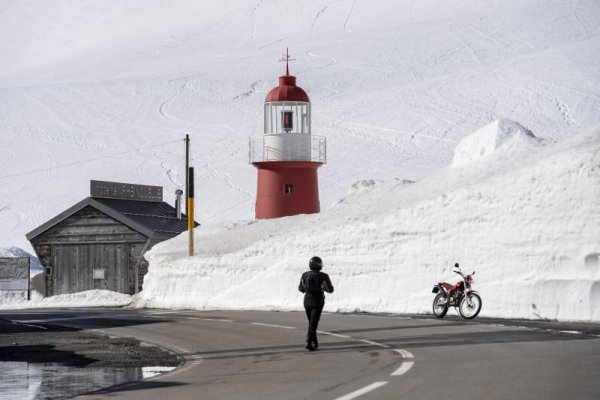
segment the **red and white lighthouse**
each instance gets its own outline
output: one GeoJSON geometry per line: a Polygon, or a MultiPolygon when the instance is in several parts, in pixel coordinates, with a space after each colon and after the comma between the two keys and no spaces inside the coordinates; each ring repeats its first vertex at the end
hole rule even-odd
{"type": "Polygon", "coordinates": [[[286,52],[286,72],[284,76],[279,77],[279,85],[271,90],[267,95],[264,106],[264,135],[260,138],[250,138],[250,162],[258,169],[255,215],[257,219],[277,218],[292,215],[318,213],[320,209],[317,168],[326,163],[326,138],[321,136],[312,136],[311,131],[311,103],[305,91],[296,85],[296,77],[289,75],[289,57],[286,52]]]}

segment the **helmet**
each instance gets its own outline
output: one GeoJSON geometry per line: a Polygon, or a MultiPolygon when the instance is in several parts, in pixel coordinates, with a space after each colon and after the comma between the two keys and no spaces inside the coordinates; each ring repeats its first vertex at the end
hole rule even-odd
{"type": "Polygon", "coordinates": [[[323,263],[320,257],[315,256],[311,258],[309,262],[309,268],[312,270],[320,271],[322,269],[323,265],[323,263]]]}

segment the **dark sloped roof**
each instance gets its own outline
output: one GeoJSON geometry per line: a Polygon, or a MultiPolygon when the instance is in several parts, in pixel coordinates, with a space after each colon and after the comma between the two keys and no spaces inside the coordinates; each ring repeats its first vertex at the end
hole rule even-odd
{"type": "MultiPolygon", "coordinates": [[[[174,236],[187,230],[187,216],[182,213],[182,219],[177,219],[175,208],[168,204],[163,202],[153,202],[98,198],[88,197],[42,225],[30,232],[26,236],[29,241],[72,215],[86,206],[90,206],[95,208],[131,228],[150,238],[169,236],[174,236]]],[[[194,226],[200,225],[194,221],[194,226]]]]}

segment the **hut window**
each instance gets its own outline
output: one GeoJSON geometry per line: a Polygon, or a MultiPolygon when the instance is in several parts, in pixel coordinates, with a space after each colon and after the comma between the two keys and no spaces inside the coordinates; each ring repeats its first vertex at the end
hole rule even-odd
{"type": "Polygon", "coordinates": [[[96,280],[101,280],[105,279],[105,269],[101,268],[102,269],[93,269],[93,279],[96,280]]]}
{"type": "Polygon", "coordinates": [[[284,187],[284,193],[287,194],[291,194],[293,189],[292,184],[285,184],[284,187]]]}
{"type": "Polygon", "coordinates": [[[52,268],[50,267],[46,267],[45,270],[45,275],[48,276],[52,275],[52,268]]]}

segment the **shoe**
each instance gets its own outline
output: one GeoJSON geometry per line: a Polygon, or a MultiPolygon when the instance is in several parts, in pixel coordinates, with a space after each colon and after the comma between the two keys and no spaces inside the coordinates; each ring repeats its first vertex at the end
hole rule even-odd
{"type": "Polygon", "coordinates": [[[306,349],[310,350],[308,351],[314,351],[318,349],[316,347],[315,349],[314,343],[315,342],[308,342],[306,346],[306,349]]]}

